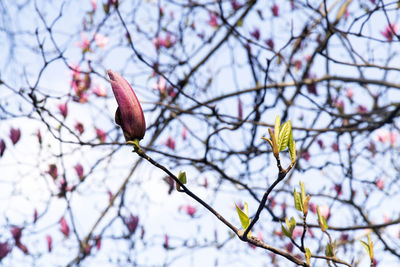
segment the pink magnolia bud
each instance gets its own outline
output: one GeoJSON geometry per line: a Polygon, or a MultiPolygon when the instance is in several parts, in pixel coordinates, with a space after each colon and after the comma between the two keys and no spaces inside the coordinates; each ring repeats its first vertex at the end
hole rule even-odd
{"type": "Polygon", "coordinates": [[[2,157],[5,151],[6,147],[5,141],[3,140],[1,140],[0,143],[0,157],[2,157]]]}
{"type": "Polygon", "coordinates": [[[243,118],[243,104],[240,98],[238,100],[238,116],[239,120],[242,120],[243,118]]]}
{"type": "Polygon", "coordinates": [[[34,210],[33,219],[33,223],[37,223],[36,222],[38,218],[38,212],[36,208],[34,210]]]}
{"type": "Polygon", "coordinates": [[[250,35],[256,39],[258,41],[260,38],[260,30],[257,28],[255,28],[253,32],[250,33],[250,35]]]}
{"type": "Polygon", "coordinates": [[[125,139],[128,141],[136,139],[141,139],[144,137],[146,128],[144,116],[141,106],[132,88],[126,80],[121,76],[117,73],[110,70],[109,69],[108,74],[110,78],[113,92],[118,103],[118,107],[115,116],[115,120],[118,125],[120,125],[124,133],[125,139]]]}
{"type": "Polygon", "coordinates": [[[173,150],[175,150],[175,139],[171,137],[169,137],[164,143],[166,146],[173,150]]]}
{"type": "Polygon", "coordinates": [[[28,254],[29,252],[27,246],[21,243],[17,243],[16,246],[22,251],[23,251],[24,254],[28,254]]]}
{"type": "Polygon", "coordinates": [[[94,89],[93,87],[92,91],[96,96],[101,97],[105,97],[107,96],[107,92],[105,87],[103,85],[99,84],[95,84],[94,89]]]}
{"type": "Polygon", "coordinates": [[[96,132],[96,135],[98,139],[99,139],[101,143],[104,143],[106,139],[107,135],[107,133],[101,129],[97,128],[95,128],[96,132]]]}
{"type": "Polygon", "coordinates": [[[16,244],[20,243],[20,240],[22,236],[22,230],[24,230],[20,227],[14,226],[16,227],[11,228],[11,230],[10,230],[12,235],[14,239],[16,244]]]}
{"type": "Polygon", "coordinates": [[[60,114],[65,118],[66,118],[68,114],[68,110],[67,103],[61,103],[63,104],[59,104],[58,107],[60,114]]]}
{"type": "Polygon", "coordinates": [[[74,127],[75,129],[80,135],[83,134],[84,130],[85,132],[84,125],[80,122],[76,122],[74,127]]]}
{"type": "Polygon", "coordinates": [[[48,250],[48,252],[51,252],[52,250],[52,238],[49,234],[48,236],[47,234],[46,239],[48,250]]]}
{"type": "Polygon", "coordinates": [[[66,236],[64,237],[68,237],[70,232],[70,230],[66,220],[63,216],[60,220],[60,231],[66,236]]]}
{"type": "Polygon", "coordinates": [[[137,228],[139,220],[139,217],[131,214],[126,220],[125,218],[125,223],[130,233],[130,234],[134,234],[137,228]]]}
{"type": "Polygon", "coordinates": [[[274,4],[272,8],[271,9],[271,10],[273,14],[273,16],[277,17],[278,15],[279,17],[279,6],[276,4],[274,4]]]}
{"type": "Polygon", "coordinates": [[[14,145],[18,142],[21,136],[21,130],[19,129],[11,128],[10,131],[10,135],[9,135],[11,140],[14,145]]]}
{"type": "Polygon", "coordinates": [[[191,217],[195,217],[194,216],[197,210],[196,207],[189,205],[185,205],[187,206],[181,206],[180,205],[179,210],[184,210],[185,213],[191,217]]]}
{"type": "Polygon", "coordinates": [[[0,242],[0,260],[1,260],[8,255],[8,254],[11,250],[11,248],[7,242],[0,242]]]}
{"type": "Polygon", "coordinates": [[[169,247],[169,237],[166,233],[164,236],[164,242],[163,247],[166,249],[170,248],[169,247]]]}
{"type": "Polygon", "coordinates": [[[40,129],[38,129],[37,132],[37,134],[36,134],[39,144],[42,144],[42,137],[40,129]]]}
{"type": "Polygon", "coordinates": [[[391,23],[387,25],[383,31],[381,31],[381,34],[386,38],[388,42],[392,42],[393,38],[397,33],[398,29],[397,25],[395,23],[391,23]]]}
{"type": "Polygon", "coordinates": [[[189,216],[194,217],[195,214],[197,210],[196,207],[189,205],[187,205],[185,209],[186,209],[186,212],[189,216]]]}
{"type": "Polygon", "coordinates": [[[49,167],[48,171],[45,172],[48,173],[54,180],[57,179],[58,175],[58,170],[56,165],[54,164],[50,164],[49,167]]]}
{"type": "Polygon", "coordinates": [[[98,235],[95,237],[95,245],[98,251],[99,250],[101,249],[101,240],[102,242],[101,237],[102,236],[98,235]]]}
{"type": "Polygon", "coordinates": [[[74,167],[75,170],[80,180],[82,180],[84,177],[84,171],[83,166],[79,163],[77,163],[74,167]]]}

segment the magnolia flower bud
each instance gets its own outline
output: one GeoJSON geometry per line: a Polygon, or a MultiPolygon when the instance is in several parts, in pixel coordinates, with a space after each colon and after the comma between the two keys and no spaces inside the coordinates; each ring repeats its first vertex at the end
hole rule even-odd
{"type": "Polygon", "coordinates": [[[132,141],[135,139],[141,139],[144,137],[146,128],[144,116],[142,109],[138,100],[132,88],[126,80],[121,76],[117,73],[110,70],[108,70],[108,74],[110,78],[111,82],[112,89],[118,104],[118,107],[116,111],[115,118],[116,123],[121,126],[122,130],[123,130],[126,141],[132,141]]]}

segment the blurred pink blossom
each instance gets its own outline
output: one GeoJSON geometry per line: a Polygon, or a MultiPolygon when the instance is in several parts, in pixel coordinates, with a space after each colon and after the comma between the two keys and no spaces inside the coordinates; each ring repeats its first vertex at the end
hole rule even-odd
{"type": "Polygon", "coordinates": [[[168,195],[170,195],[174,189],[175,188],[174,186],[175,184],[173,178],[169,176],[167,176],[162,179],[167,183],[168,187],[168,195]]]}
{"type": "Polygon", "coordinates": [[[277,17],[278,15],[279,17],[279,6],[275,3],[271,9],[273,16],[277,17]]]}
{"type": "Polygon", "coordinates": [[[384,216],[384,223],[388,223],[392,221],[391,220],[389,216],[385,213],[384,216]]]}
{"type": "Polygon", "coordinates": [[[101,129],[97,128],[95,128],[97,139],[102,143],[104,143],[106,139],[107,135],[106,132],[101,129]]]}
{"type": "Polygon", "coordinates": [[[97,9],[97,0],[90,0],[93,12],[94,11],[97,9]]]}
{"type": "Polygon", "coordinates": [[[255,28],[253,32],[250,33],[250,35],[256,39],[258,41],[260,38],[260,30],[257,28],[255,28]]]}
{"type": "MultiPolygon", "coordinates": [[[[307,89],[309,93],[314,95],[317,96],[318,96],[317,88],[315,83],[309,83],[311,84],[307,84],[307,89]]],[[[316,78],[316,75],[314,74],[307,74],[307,78],[308,78],[312,80],[316,78]]]]}
{"type": "Polygon", "coordinates": [[[163,38],[160,36],[156,37],[158,38],[153,38],[152,41],[157,51],[160,47],[169,48],[171,48],[176,42],[176,38],[173,38],[169,32],[165,38],[163,38]]]}
{"type": "Polygon", "coordinates": [[[3,139],[1,140],[0,141],[0,157],[2,157],[5,151],[6,147],[5,141],[3,139]]]}
{"type": "Polygon", "coordinates": [[[312,202],[309,204],[310,209],[312,212],[312,213],[316,214],[317,213],[317,209],[315,204],[312,202]]]}
{"type": "Polygon", "coordinates": [[[391,132],[385,129],[379,129],[377,130],[376,131],[376,136],[374,137],[376,141],[381,141],[379,142],[386,144],[384,143],[390,142],[391,146],[394,146],[397,140],[398,134],[398,132],[391,132]]]}
{"type": "Polygon", "coordinates": [[[68,113],[68,111],[67,102],[63,103],[57,105],[59,106],[57,106],[61,115],[65,118],[67,117],[68,113]]]}
{"type": "Polygon", "coordinates": [[[294,252],[293,251],[294,246],[292,242],[288,243],[285,245],[286,250],[290,253],[294,252]]]}
{"type": "Polygon", "coordinates": [[[241,100],[239,97],[238,102],[238,116],[239,120],[242,120],[243,118],[243,105],[241,100]]]}
{"type": "Polygon", "coordinates": [[[174,138],[170,137],[163,143],[166,145],[166,146],[173,150],[175,150],[175,142],[174,138]]]}
{"type": "Polygon", "coordinates": [[[134,234],[137,228],[139,220],[139,217],[131,214],[128,218],[125,219],[125,224],[127,227],[130,233],[130,234],[134,234]]]}
{"type": "Polygon", "coordinates": [[[153,84],[152,88],[156,90],[159,90],[160,94],[165,94],[166,88],[166,81],[164,77],[162,76],[160,76],[158,80],[157,84],[153,84]]]}
{"type": "Polygon", "coordinates": [[[22,236],[22,231],[23,229],[19,227],[15,226],[16,227],[12,227],[11,230],[10,230],[16,244],[20,243],[20,240],[22,236]]]}
{"type": "Polygon", "coordinates": [[[217,17],[215,13],[211,12],[209,14],[209,20],[208,24],[213,27],[217,27],[218,25],[217,17]]]}
{"type": "Polygon", "coordinates": [[[387,25],[383,31],[381,31],[381,34],[385,37],[388,42],[392,42],[394,35],[396,35],[398,30],[398,28],[396,24],[395,23],[391,23],[387,25]]]}
{"type": "Polygon", "coordinates": [[[90,88],[91,84],[91,79],[89,75],[90,74],[85,74],[81,72],[79,65],[74,64],[76,65],[70,65],[72,79],[71,77],[71,86],[75,93],[75,97],[74,95],[73,100],[80,103],[84,103],[87,102],[88,96],[87,92],[86,91],[90,88]]]}
{"type": "Polygon", "coordinates": [[[184,210],[188,216],[189,215],[190,217],[194,217],[194,216],[197,210],[196,207],[189,205],[185,205],[187,206],[183,206],[179,207],[179,210],[184,210]]]}
{"type": "Polygon", "coordinates": [[[301,154],[301,158],[306,159],[304,160],[309,161],[311,156],[309,152],[307,151],[303,151],[301,154]]]}
{"type": "Polygon", "coordinates": [[[40,129],[38,129],[36,135],[38,139],[39,144],[42,144],[42,137],[40,129]]]}
{"type": "Polygon", "coordinates": [[[301,70],[302,65],[302,61],[298,59],[296,60],[295,60],[293,64],[295,68],[295,69],[297,72],[300,68],[301,70]]]}
{"type": "Polygon", "coordinates": [[[231,5],[233,9],[233,10],[237,11],[242,5],[235,0],[231,0],[230,3],[231,1],[231,5]]]}
{"type": "Polygon", "coordinates": [[[334,104],[337,108],[338,109],[340,114],[343,114],[344,112],[344,101],[340,99],[337,99],[334,104]]]}
{"type": "Polygon", "coordinates": [[[354,93],[352,88],[347,88],[346,93],[346,94],[349,100],[350,98],[350,101],[353,97],[354,93]]]}
{"type": "Polygon", "coordinates": [[[95,42],[98,47],[103,48],[108,44],[109,38],[102,34],[96,33],[98,34],[95,34],[94,38],[95,42]]]}
{"type": "Polygon", "coordinates": [[[84,177],[84,171],[83,166],[79,163],[77,163],[74,167],[75,170],[80,180],[81,179],[84,177]]]}
{"type": "Polygon", "coordinates": [[[81,135],[84,131],[84,125],[80,122],[76,122],[74,127],[76,131],[79,131],[77,132],[81,135]]]}
{"type": "Polygon", "coordinates": [[[364,105],[360,105],[356,108],[356,112],[359,113],[366,113],[368,111],[366,107],[364,105]]]}
{"type": "Polygon", "coordinates": [[[107,96],[107,92],[105,86],[104,86],[100,84],[95,84],[92,90],[92,91],[96,96],[101,97],[105,97],[107,96]]]}
{"type": "Polygon", "coordinates": [[[295,229],[293,231],[292,237],[295,238],[302,236],[303,232],[303,228],[297,227],[295,227],[295,229]]]}
{"type": "Polygon", "coordinates": [[[5,257],[6,257],[11,250],[11,248],[7,242],[0,242],[0,261],[5,257]]]}
{"type": "Polygon", "coordinates": [[[204,179],[203,187],[208,188],[208,180],[206,176],[204,179]]]}
{"type": "Polygon", "coordinates": [[[335,143],[332,143],[331,147],[334,152],[335,150],[335,152],[339,151],[339,147],[337,142],[333,142],[335,143]]]}
{"type": "Polygon", "coordinates": [[[340,184],[335,184],[334,186],[334,190],[335,190],[337,195],[341,195],[342,193],[342,185],[340,184]]]}
{"type": "Polygon", "coordinates": [[[185,140],[186,140],[187,136],[187,128],[185,125],[182,130],[182,139],[185,140]]]}
{"type": "Polygon", "coordinates": [[[63,216],[60,220],[60,230],[64,235],[65,237],[69,237],[70,231],[70,229],[65,218],[63,216]]]}
{"type": "Polygon", "coordinates": [[[324,204],[325,205],[320,205],[319,208],[320,214],[327,219],[330,217],[330,207],[328,205],[324,204]]]}
{"type": "Polygon", "coordinates": [[[36,222],[38,218],[38,212],[36,208],[34,210],[33,219],[33,223],[37,223],[36,222]]]}
{"type": "Polygon", "coordinates": [[[76,42],[76,46],[82,48],[82,53],[91,52],[90,46],[91,42],[83,32],[81,35],[81,42],[76,42]]]}
{"type": "Polygon", "coordinates": [[[48,250],[48,252],[51,252],[52,250],[52,237],[50,235],[46,235],[46,239],[48,250]]]}
{"type": "Polygon", "coordinates": [[[320,148],[320,149],[324,149],[325,147],[324,142],[323,144],[323,140],[319,139],[318,138],[317,142],[320,148]]]}
{"type": "Polygon", "coordinates": [[[95,242],[95,245],[98,251],[101,249],[101,245],[102,241],[101,243],[102,240],[100,235],[98,235],[94,238],[95,242]]]}
{"type": "Polygon", "coordinates": [[[382,178],[378,178],[375,182],[377,189],[378,187],[381,191],[384,187],[384,180],[382,178]]]}
{"type": "Polygon", "coordinates": [[[273,50],[274,48],[274,41],[270,38],[271,39],[267,39],[265,42],[270,49],[273,50]]]}
{"type": "Polygon", "coordinates": [[[50,164],[49,167],[48,171],[45,173],[47,173],[55,180],[58,176],[58,170],[56,165],[54,164],[50,164]]]}
{"type": "Polygon", "coordinates": [[[166,249],[170,248],[169,247],[169,237],[166,233],[164,236],[164,240],[163,247],[166,249]]]}
{"type": "Polygon", "coordinates": [[[17,243],[16,245],[24,254],[28,254],[28,249],[26,245],[22,243],[17,243]]]}
{"type": "Polygon", "coordinates": [[[16,128],[11,127],[10,130],[10,132],[9,136],[14,146],[20,139],[21,135],[21,130],[16,128]]]}
{"type": "Polygon", "coordinates": [[[75,188],[75,186],[69,186],[65,178],[64,177],[59,181],[58,185],[59,193],[57,194],[59,198],[64,197],[65,197],[67,192],[70,192],[74,190],[75,188]]]}

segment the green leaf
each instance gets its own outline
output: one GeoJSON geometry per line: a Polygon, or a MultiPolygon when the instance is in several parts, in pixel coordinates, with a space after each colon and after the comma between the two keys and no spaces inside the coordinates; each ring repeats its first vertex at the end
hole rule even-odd
{"type": "Polygon", "coordinates": [[[299,211],[303,212],[303,205],[301,199],[300,193],[297,192],[295,188],[293,194],[294,198],[295,208],[299,211]]]}
{"type": "MultiPolygon", "coordinates": [[[[244,211],[243,211],[235,204],[237,212],[239,216],[239,218],[243,228],[243,230],[246,230],[250,223],[250,220],[248,216],[248,206],[246,202],[244,205],[244,211]]],[[[249,232],[249,236],[251,236],[251,232],[249,232]]]]}
{"type": "Polygon", "coordinates": [[[282,125],[282,126],[279,133],[278,142],[279,151],[281,151],[285,150],[288,146],[291,130],[291,124],[290,120],[286,122],[282,125]]]}
{"type": "Polygon", "coordinates": [[[333,257],[334,256],[333,249],[332,245],[329,243],[328,243],[326,247],[325,252],[326,256],[331,257],[333,257]]]}
{"type": "Polygon", "coordinates": [[[319,225],[322,231],[325,232],[328,228],[327,223],[325,217],[324,217],[320,214],[319,207],[318,205],[317,207],[317,213],[319,225]]]}
{"type": "Polygon", "coordinates": [[[244,206],[244,212],[248,217],[248,205],[245,201],[244,206]]]}
{"type": "Polygon", "coordinates": [[[291,236],[291,234],[292,234],[290,222],[288,218],[285,218],[285,220],[286,226],[291,236]]]}
{"type": "MultiPolygon", "coordinates": [[[[370,236],[368,233],[368,251],[367,249],[370,258],[371,260],[372,261],[374,257],[373,244],[371,241],[370,236]]],[[[365,242],[361,241],[361,242],[365,243],[366,246],[367,244],[365,242]]]]}
{"type": "Polygon", "coordinates": [[[360,241],[361,243],[364,247],[368,254],[369,254],[369,247],[367,243],[363,241],[360,241]]]}
{"type": "Polygon", "coordinates": [[[290,223],[290,228],[289,229],[292,234],[293,232],[293,231],[296,226],[296,222],[294,218],[292,217],[291,216],[290,223]]]}
{"type": "Polygon", "coordinates": [[[278,140],[280,129],[280,116],[276,116],[275,120],[275,124],[274,131],[275,138],[278,142],[278,140]]]}
{"type": "Polygon", "coordinates": [[[290,134],[288,146],[289,146],[289,150],[291,161],[294,162],[296,161],[296,156],[295,141],[293,139],[293,134],[291,130],[290,134]]]}
{"type": "Polygon", "coordinates": [[[309,208],[308,206],[310,198],[311,198],[310,195],[307,194],[305,201],[303,203],[303,212],[304,216],[307,216],[308,212],[308,208],[309,208]]]}
{"type": "Polygon", "coordinates": [[[307,265],[311,265],[310,264],[311,253],[310,250],[307,246],[305,249],[305,255],[307,263],[307,265]]]}
{"type": "Polygon", "coordinates": [[[282,223],[281,224],[281,229],[283,234],[288,237],[291,238],[291,233],[288,231],[290,230],[288,230],[284,227],[282,223]]]}
{"type": "Polygon", "coordinates": [[[304,183],[300,181],[301,195],[301,201],[303,207],[305,200],[305,187],[304,183]]]}
{"type": "Polygon", "coordinates": [[[187,182],[186,174],[187,173],[183,172],[180,171],[178,175],[178,179],[182,184],[186,184],[187,182]]]}

